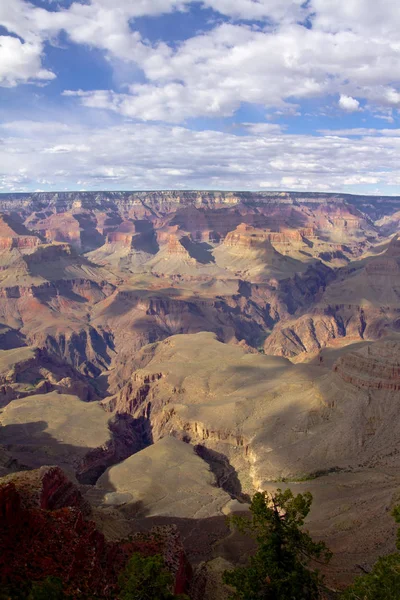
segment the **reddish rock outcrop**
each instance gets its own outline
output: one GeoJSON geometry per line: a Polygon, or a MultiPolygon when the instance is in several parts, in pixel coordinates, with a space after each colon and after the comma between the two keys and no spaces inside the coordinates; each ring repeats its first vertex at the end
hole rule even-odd
{"type": "Polygon", "coordinates": [[[340,357],[334,366],[334,371],[345,381],[357,387],[367,389],[379,389],[395,391],[400,390],[400,343],[392,341],[382,341],[368,346],[359,350],[347,353],[340,357]]]}
{"type": "Polygon", "coordinates": [[[40,239],[18,222],[15,222],[10,216],[0,214],[0,250],[13,250],[11,249],[27,250],[35,248],[42,243],[40,239]]]}
{"type": "Polygon", "coordinates": [[[16,249],[23,250],[36,248],[41,243],[38,237],[30,236],[20,236],[18,237],[4,237],[0,238],[0,250],[9,250],[16,249]]]}
{"type": "Polygon", "coordinates": [[[182,244],[177,236],[171,234],[168,239],[167,248],[167,254],[171,256],[176,256],[195,263],[194,258],[193,260],[186,248],[182,244]]]}
{"type": "Polygon", "coordinates": [[[245,248],[254,248],[263,245],[268,246],[268,242],[280,244],[304,243],[304,238],[311,238],[315,237],[316,233],[313,227],[293,229],[285,227],[280,227],[278,231],[264,230],[258,229],[243,222],[233,231],[227,234],[223,244],[230,246],[237,246],[245,248]]]}
{"type": "Polygon", "coordinates": [[[90,250],[100,246],[104,243],[105,238],[102,232],[101,222],[97,229],[97,223],[96,214],[91,210],[86,210],[82,207],[82,203],[74,200],[68,210],[58,210],[53,214],[35,213],[29,216],[25,222],[32,230],[36,231],[45,239],[49,242],[63,242],[71,244],[74,248],[84,251],[90,250]]]}
{"type": "Polygon", "coordinates": [[[296,321],[277,327],[271,336],[267,338],[264,347],[265,353],[292,358],[302,353],[314,354],[327,345],[332,341],[345,336],[345,330],[342,323],[330,314],[323,314],[310,316],[306,315],[296,321]]]}
{"type": "Polygon", "coordinates": [[[74,245],[77,249],[81,249],[81,228],[79,223],[75,216],[69,213],[53,214],[47,218],[38,220],[36,219],[31,219],[27,221],[27,225],[31,227],[45,238],[49,242],[64,242],[74,245]]]}
{"type": "Polygon", "coordinates": [[[76,486],[70,481],[60,467],[42,467],[38,469],[30,471],[22,471],[8,475],[0,480],[0,490],[2,490],[4,485],[12,483],[18,494],[21,507],[25,509],[32,509],[55,510],[67,507],[79,509],[85,515],[91,515],[91,510],[90,505],[83,499],[82,495],[76,486]]]}
{"type": "Polygon", "coordinates": [[[351,231],[355,231],[363,229],[367,226],[367,220],[363,214],[358,210],[356,208],[344,203],[332,204],[324,203],[315,210],[315,223],[318,229],[323,230],[335,229],[339,231],[344,230],[351,231]]]}
{"type": "Polygon", "coordinates": [[[228,233],[223,243],[227,246],[236,247],[240,247],[246,249],[264,247],[270,247],[270,239],[271,233],[259,230],[242,222],[233,232],[228,233]]]}
{"type": "Polygon", "coordinates": [[[120,244],[124,247],[131,247],[134,234],[125,233],[118,231],[114,232],[112,232],[107,235],[106,243],[109,244],[119,243],[120,244]]]}
{"type": "Polygon", "coordinates": [[[133,553],[138,552],[145,556],[161,554],[167,566],[174,576],[176,593],[185,592],[190,571],[177,531],[174,527],[159,528],[146,534],[136,534],[128,542],[108,542],[92,521],[85,520],[89,510],[80,493],[59,468],[49,467],[37,471],[18,473],[0,480],[0,546],[2,550],[0,558],[0,581],[3,586],[11,585],[18,589],[28,581],[41,581],[50,576],[61,578],[66,593],[75,599],[83,594],[103,598],[115,598],[118,591],[118,576],[133,553]]]}
{"type": "Polygon", "coordinates": [[[77,255],[73,248],[69,244],[65,243],[60,243],[56,244],[48,244],[44,245],[39,248],[33,253],[24,257],[25,262],[28,266],[45,262],[49,262],[58,260],[62,259],[66,259],[77,256],[77,255]]]}

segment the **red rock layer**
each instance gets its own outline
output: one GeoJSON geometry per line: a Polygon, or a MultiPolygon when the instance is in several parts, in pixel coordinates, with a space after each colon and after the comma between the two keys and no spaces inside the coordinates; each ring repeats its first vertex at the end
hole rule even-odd
{"type": "Polygon", "coordinates": [[[135,234],[124,233],[119,231],[115,231],[117,232],[112,232],[107,235],[106,243],[110,244],[115,243],[120,243],[125,247],[131,247],[133,235],[135,234]]]}
{"type": "Polygon", "coordinates": [[[59,468],[51,467],[32,473],[20,473],[0,480],[0,546],[2,550],[0,557],[0,582],[2,586],[12,585],[18,588],[28,581],[41,581],[50,576],[58,577],[63,581],[65,592],[75,599],[84,595],[101,598],[115,598],[118,591],[118,576],[133,553],[138,552],[145,556],[161,554],[175,578],[175,593],[185,592],[189,571],[184,552],[175,528],[160,528],[147,534],[137,534],[127,542],[109,543],[91,520],[86,520],[83,500],[79,492],[59,468]]]}
{"type": "Polygon", "coordinates": [[[180,257],[190,260],[192,260],[190,255],[188,251],[184,247],[177,236],[171,234],[168,239],[167,250],[167,254],[180,257]]]}
{"type": "Polygon", "coordinates": [[[374,346],[369,346],[358,351],[347,353],[337,360],[334,366],[334,370],[343,380],[360,388],[373,389],[381,389],[395,391],[400,390],[400,363],[397,359],[400,347],[398,343],[389,341],[378,343],[374,346]]]}
{"type": "Polygon", "coordinates": [[[270,233],[255,228],[249,225],[242,223],[232,232],[228,233],[224,241],[224,245],[232,247],[238,247],[246,249],[253,248],[257,248],[263,246],[270,246],[269,239],[270,233]]]}
{"type": "Polygon", "coordinates": [[[24,249],[28,249],[35,248],[40,245],[40,241],[38,237],[32,236],[20,236],[16,237],[0,237],[0,250],[24,249]]]}

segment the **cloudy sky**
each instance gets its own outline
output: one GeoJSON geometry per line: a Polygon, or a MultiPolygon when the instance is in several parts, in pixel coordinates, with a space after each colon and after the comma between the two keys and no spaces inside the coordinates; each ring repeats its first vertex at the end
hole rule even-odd
{"type": "Polygon", "coordinates": [[[138,0],[0,0],[0,191],[132,189],[180,189],[307,190],[400,195],[400,3],[394,0],[138,0]]]}

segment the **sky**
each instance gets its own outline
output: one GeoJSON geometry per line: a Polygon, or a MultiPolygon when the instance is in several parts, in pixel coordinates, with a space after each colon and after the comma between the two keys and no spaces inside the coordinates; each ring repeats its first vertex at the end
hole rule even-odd
{"type": "Polygon", "coordinates": [[[210,189],[223,190],[287,190],[400,195],[400,3],[394,0],[103,0],[0,0],[0,192],[87,190],[210,189]]]}

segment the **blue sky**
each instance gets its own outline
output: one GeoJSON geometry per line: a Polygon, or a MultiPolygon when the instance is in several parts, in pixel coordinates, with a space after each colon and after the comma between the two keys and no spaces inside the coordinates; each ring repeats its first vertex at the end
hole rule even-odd
{"type": "Polygon", "coordinates": [[[394,0],[308,0],[98,0],[9,0],[0,3],[0,191],[103,189],[212,189],[341,191],[354,193],[399,194],[400,172],[397,159],[400,143],[399,109],[400,105],[399,45],[400,8],[394,0]]]}

